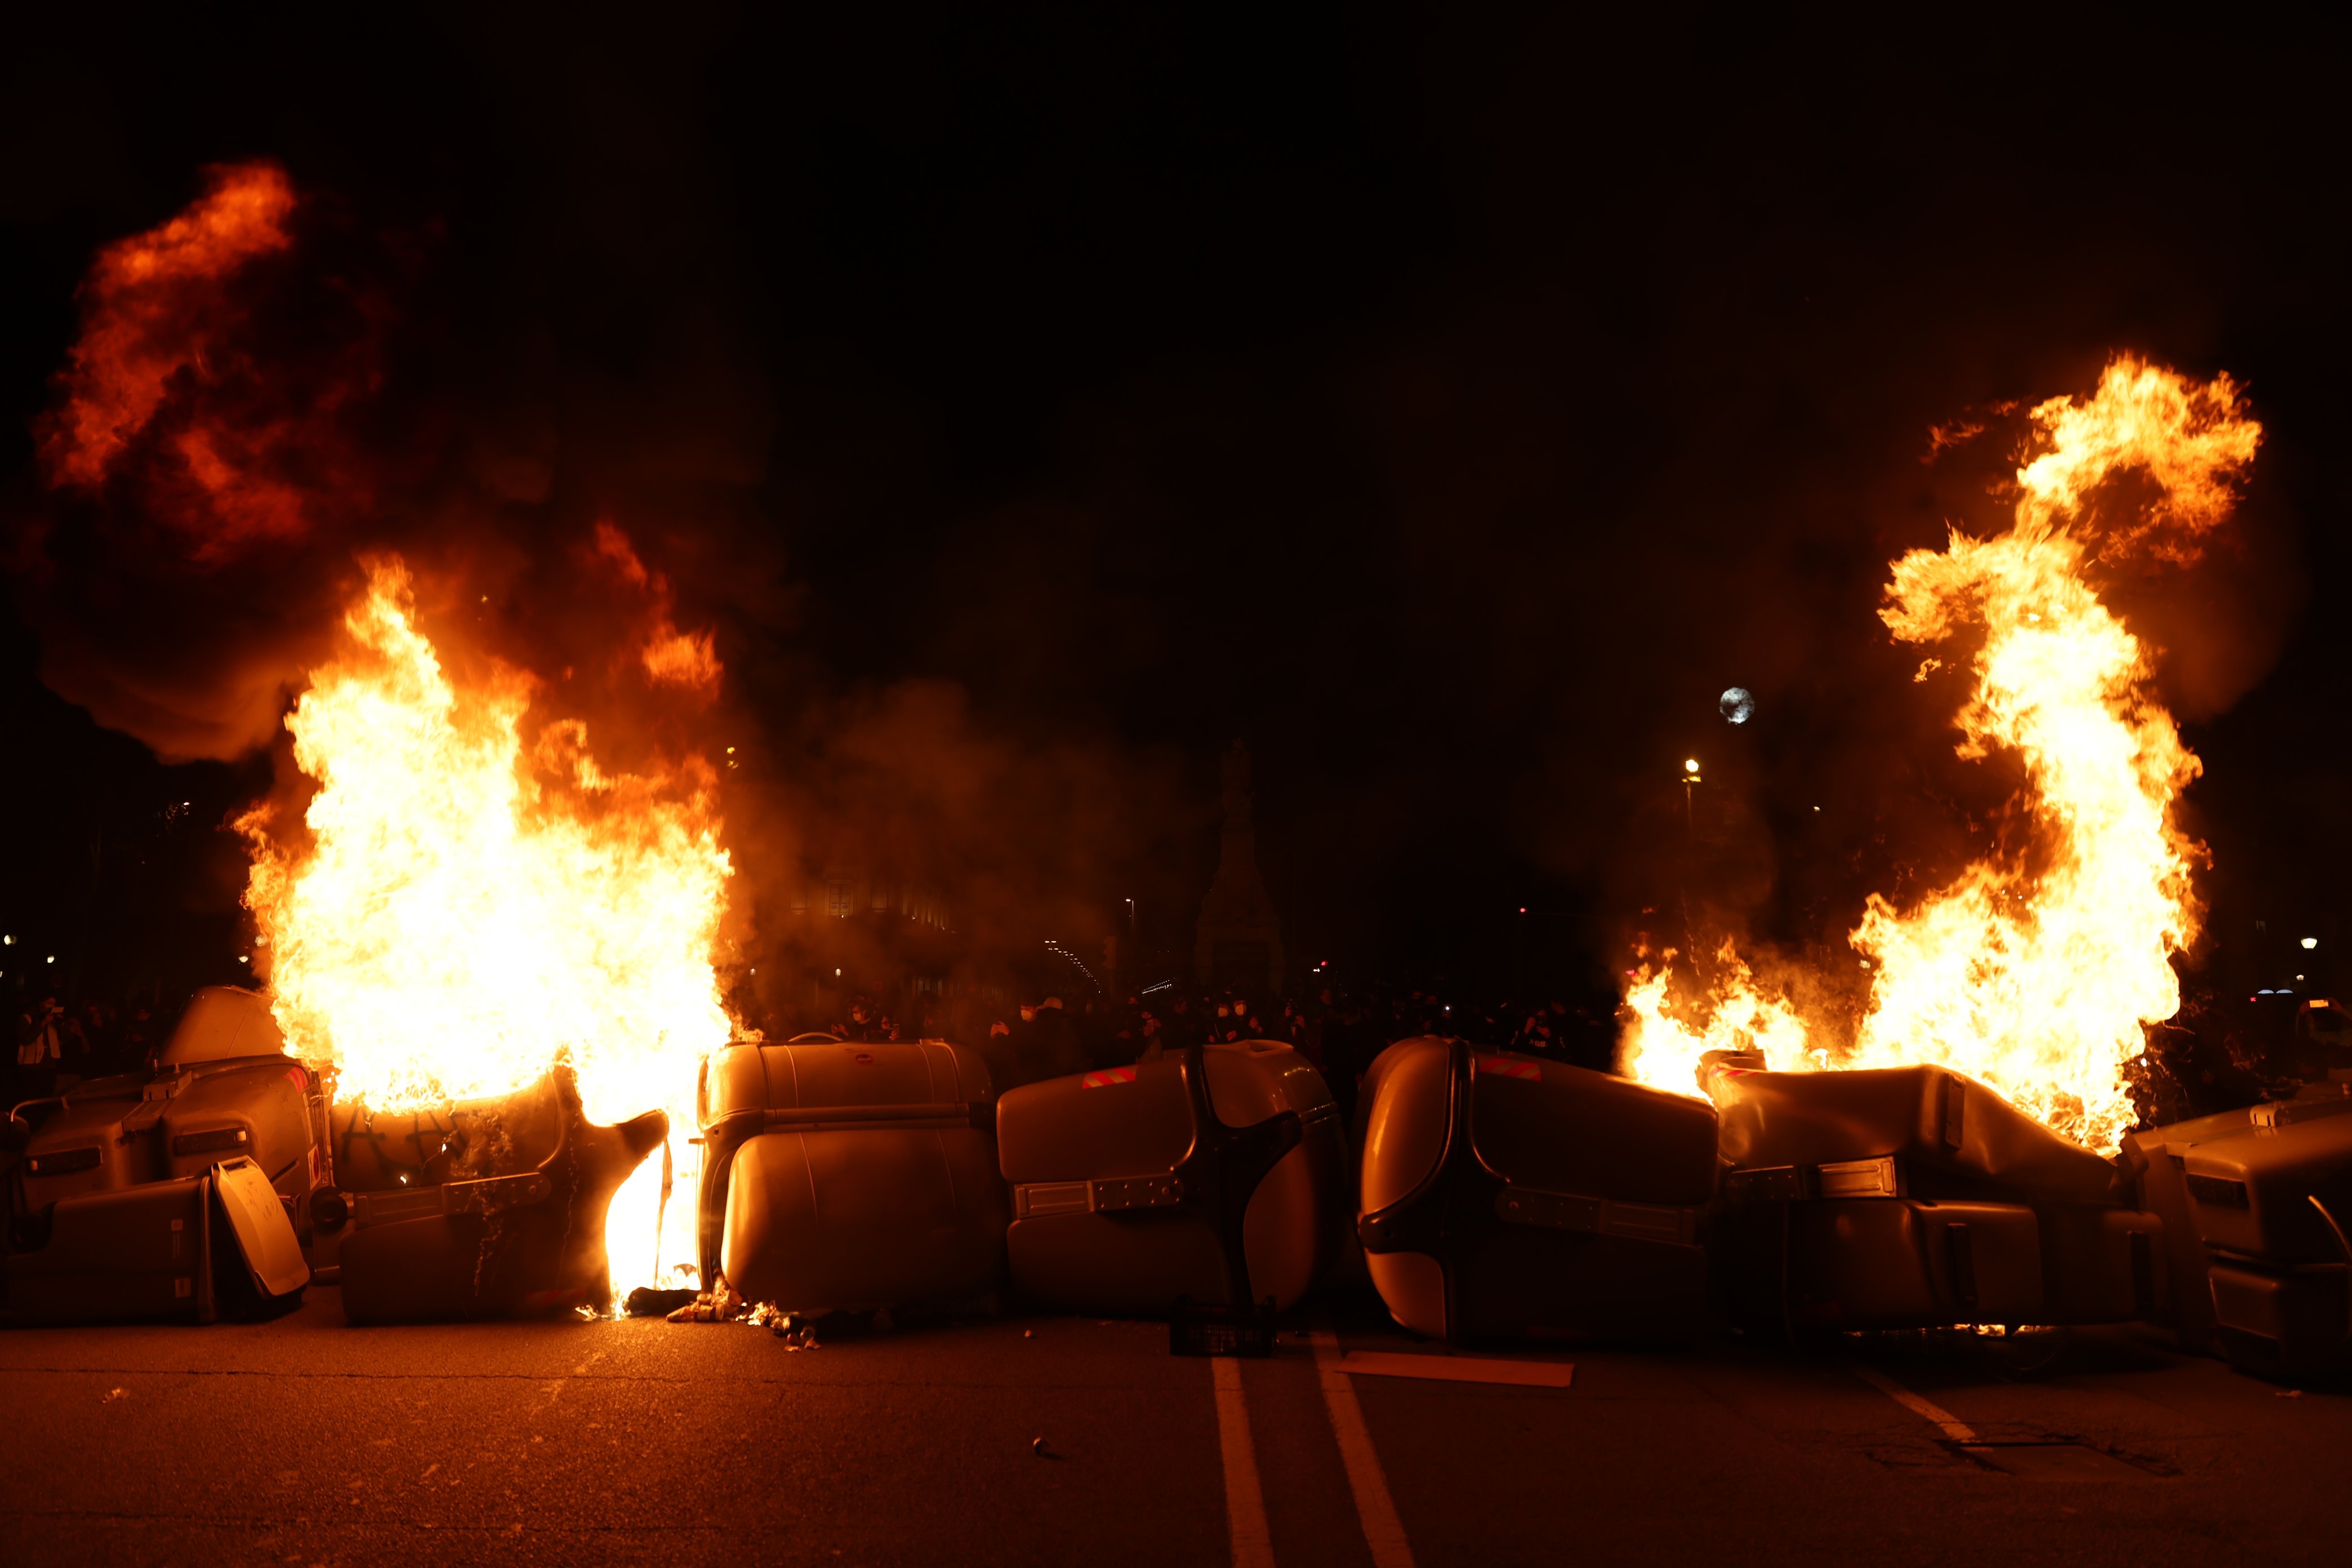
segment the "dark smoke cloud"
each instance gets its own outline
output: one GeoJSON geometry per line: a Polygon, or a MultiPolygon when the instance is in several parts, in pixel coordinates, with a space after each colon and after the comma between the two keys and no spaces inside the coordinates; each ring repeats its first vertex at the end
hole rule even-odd
{"type": "Polygon", "coordinates": [[[1101,890],[1117,887],[1155,910],[1187,894],[1200,842],[1213,827],[1175,755],[1109,746],[1094,737],[1014,733],[982,721],[960,686],[912,679],[807,703],[762,739],[735,826],[739,840],[760,846],[763,864],[795,874],[760,887],[759,949],[793,954],[798,932],[823,922],[791,921],[786,910],[802,897],[822,900],[827,872],[944,895],[965,952],[984,964],[1032,959],[1039,937],[1055,937],[1095,961],[1110,924],[1101,890]]]}
{"type": "MultiPolygon", "coordinates": [[[[355,542],[394,542],[475,595],[435,612],[548,679],[548,710],[586,712],[624,754],[698,742],[757,755],[758,789],[730,784],[759,907],[773,906],[804,860],[898,855],[965,879],[990,925],[1073,921],[1146,869],[1164,877],[1171,947],[1204,877],[1213,757],[1237,732],[1257,753],[1262,854],[1296,944],[1508,978],[1484,911],[1572,910],[1587,968],[1684,901],[1793,949],[1842,935],[1867,890],[1932,879],[2000,830],[2001,779],[1950,758],[1950,698],[1874,614],[1888,561],[1949,526],[2003,527],[2000,452],[1922,463],[1931,429],[2088,385],[2120,348],[2201,374],[2227,369],[2271,428],[2238,528],[2196,573],[2116,586],[2217,779],[2304,804],[2345,760],[2339,725],[2307,728],[2351,697],[2299,584],[2342,593],[2343,225],[2311,150],[2331,144],[2327,52],[2296,39],[2240,38],[2191,51],[2052,24],[2028,62],[1959,39],[1923,56],[1788,21],[1292,18],[1242,35],[1206,16],[1105,12],[1085,20],[697,13],[615,33],[588,20],[424,26],[331,76],[297,39],[158,34],[146,55],[64,35],[27,50],[0,211],[39,237],[39,297],[63,300],[96,243],[161,221],[192,195],[195,165],[273,154],[352,216],[356,234],[435,235],[403,291],[366,452],[396,457],[386,500],[316,556],[257,556],[194,596],[174,568],[100,551],[79,563],[58,504],[25,599],[58,676],[110,718],[187,754],[233,750],[331,617],[355,542]],[[651,612],[582,555],[600,520],[666,578],[679,628],[711,627],[729,672],[709,706],[611,673],[615,617],[634,628],[651,612]],[[1696,753],[1732,799],[1692,851],[1679,762],[1696,753]],[[2199,105],[2197,135],[2116,137],[2155,106],[2199,105]],[[1715,716],[1727,685],[1756,691],[1753,725],[1715,716]]],[[[28,416],[72,323],[25,331],[12,362],[28,416]]],[[[2302,859],[2352,871],[2352,824],[2302,859]]]]}
{"type": "Polygon", "coordinates": [[[400,267],[397,255],[354,234],[330,204],[299,202],[280,168],[254,163],[206,170],[202,193],[173,220],[100,249],[79,292],[80,331],[38,427],[43,500],[20,518],[15,551],[22,605],[43,643],[42,675],[57,691],[170,758],[235,759],[268,743],[288,684],[322,644],[338,561],[383,510],[386,483],[404,466],[405,440],[365,426],[383,374],[384,289],[400,267]]]}

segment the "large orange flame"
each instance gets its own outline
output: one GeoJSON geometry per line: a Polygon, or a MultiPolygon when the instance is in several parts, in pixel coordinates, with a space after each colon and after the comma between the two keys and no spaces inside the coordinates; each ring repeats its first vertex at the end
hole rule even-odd
{"type": "Polygon", "coordinates": [[[1728,949],[1710,995],[1692,1006],[1672,1006],[1668,962],[1637,970],[1628,989],[1622,1066],[1631,1077],[1687,1093],[1700,1053],[1730,1045],[1761,1050],[1777,1070],[1940,1063],[1975,1077],[2055,1131],[2099,1151],[2113,1151],[2135,1118],[2124,1070],[2145,1047],[2144,1026],[2172,1016],[2180,1000],[2171,959],[2195,938],[2200,916],[2189,877],[2198,850],[2173,822],[2173,804],[2200,766],[2150,690],[2148,651],[2101,601],[2086,573],[2093,561],[2137,554],[2186,563],[2230,510],[2235,477],[2252,458],[2262,434],[2226,375],[2202,385],[2127,355],[2109,364],[2091,399],[2053,398],[2032,411],[2040,449],[2019,468],[2013,528],[1982,541],[1954,531],[1944,551],[1915,550],[1895,562],[1882,617],[1896,639],[1925,646],[1981,625],[1972,699],[1958,717],[1964,758],[2007,748],[2022,763],[2037,852],[2032,860],[1985,859],[1907,910],[1873,894],[1851,940],[1873,972],[1869,1001],[1850,1046],[1832,1049],[1789,996],[1759,984],[1728,949]],[[2102,516],[2091,503],[2105,480],[2130,470],[2145,474],[2158,499],[2126,517],[2102,516]]]}
{"type": "Polygon", "coordinates": [[[616,1289],[672,1277],[694,1258],[692,1110],[697,1063],[730,1035],[710,958],[731,865],[718,839],[714,774],[696,757],[673,775],[614,775],[598,768],[579,722],[548,723],[527,747],[524,728],[533,684],[526,674],[497,668],[477,689],[459,689],[416,623],[410,575],[398,561],[378,561],[345,619],[346,647],[319,670],[286,721],[298,763],[319,785],[304,817],[311,843],[289,850],[260,810],[241,823],[255,850],[247,897],[266,945],[274,1009],[297,1054],[336,1064],[340,1095],[387,1110],[507,1093],[536,1080],[560,1054],[573,1064],[591,1119],[611,1122],[656,1107],[669,1111],[679,1199],[658,1222],[660,1162],[650,1162],[614,1199],[606,1233],[616,1289]]]}

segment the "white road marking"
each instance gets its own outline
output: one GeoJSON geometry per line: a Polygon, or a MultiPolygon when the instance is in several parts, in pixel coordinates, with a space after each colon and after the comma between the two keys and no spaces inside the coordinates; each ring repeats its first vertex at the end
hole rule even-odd
{"type": "Polygon", "coordinates": [[[1414,1561],[1349,1378],[1340,1368],[1340,1353],[1334,1334],[1328,1326],[1318,1326],[1310,1332],[1321,1385],[1361,1526],[1376,1568],[1413,1568],[1414,1561]]]}
{"type": "Polygon", "coordinates": [[[1960,1443],[1973,1443],[1979,1439],[1975,1430],[1941,1407],[1902,1385],[1874,1368],[1859,1363],[1848,1363],[1849,1368],[1854,1374],[1903,1405],[1938,1426],[1948,1439],[1960,1443]]]}
{"type": "Polygon", "coordinates": [[[1238,1362],[1223,1356],[1211,1358],[1228,1510],[1234,1568],[1275,1568],[1271,1542],[1238,1362]]]}

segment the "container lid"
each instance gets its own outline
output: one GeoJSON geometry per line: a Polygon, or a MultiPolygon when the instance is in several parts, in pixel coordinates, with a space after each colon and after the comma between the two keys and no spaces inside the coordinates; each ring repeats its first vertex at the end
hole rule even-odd
{"type": "Polygon", "coordinates": [[[240,1157],[215,1166],[216,1184],[231,1230],[257,1285],[268,1297],[285,1297],[305,1287],[311,1275],[290,1219],[266,1175],[250,1158],[240,1157]]]}
{"type": "Polygon", "coordinates": [[[1412,1194],[1433,1175],[1445,1152],[1452,1123],[1450,1084],[1453,1069],[1450,1048],[1445,1041],[1433,1037],[1394,1043],[1376,1060],[1365,1086],[1373,1101],[1366,1125],[1361,1172],[1361,1205],[1365,1214],[1382,1209],[1412,1194]]]}
{"type": "Polygon", "coordinates": [[[266,998],[254,991],[220,985],[198,990],[158,1059],[164,1066],[174,1067],[247,1058],[285,1055],[285,1041],[266,998]]]}

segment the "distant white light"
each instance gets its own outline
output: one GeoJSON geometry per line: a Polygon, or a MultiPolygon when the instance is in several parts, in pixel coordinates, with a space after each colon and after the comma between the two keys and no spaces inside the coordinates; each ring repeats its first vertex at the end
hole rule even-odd
{"type": "Polygon", "coordinates": [[[2315,950],[2318,944],[2316,937],[2307,937],[2301,938],[2301,946],[2306,950],[2315,950]]]}
{"type": "Polygon", "coordinates": [[[842,973],[841,969],[837,967],[835,973],[836,977],[840,976],[842,973]]]}
{"type": "Polygon", "coordinates": [[[1697,773],[1701,767],[1699,762],[1694,758],[1685,759],[1685,767],[1686,772],[1694,773],[1697,773]]]}
{"type": "Polygon", "coordinates": [[[55,963],[55,955],[49,955],[46,958],[45,962],[51,964],[55,963]]]}
{"type": "Polygon", "coordinates": [[[1756,704],[1752,695],[1747,689],[1736,686],[1724,691],[1719,700],[1719,711],[1725,720],[1734,725],[1744,724],[1754,715],[1756,704]]]}

